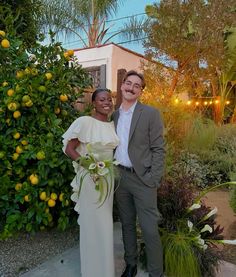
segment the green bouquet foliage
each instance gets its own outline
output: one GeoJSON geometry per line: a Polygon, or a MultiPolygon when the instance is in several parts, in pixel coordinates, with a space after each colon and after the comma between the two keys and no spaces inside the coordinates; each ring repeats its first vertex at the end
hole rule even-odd
{"type": "Polygon", "coordinates": [[[69,225],[69,221],[73,219],[73,210],[70,204],[70,198],[71,190],[69,184],[73,177],[73,169],[69,160],[62,151],[61,136],[75,118],[79,116],[78,112],[73,108],[72,104],[82,93],[84,88],[90,87],[91,80],[86,72],[82,69],[72,51],[65,51],[59,43],[55,43],[53,39],[49,45],[45,46],[39,43],[33,49],[25,49],[21,40],[14,37],[10,37],[1,30],[0,35],[0,158],[0,230],[2,239],[17,231],[23,230],[30,232],[54,226],[64,229],[69,225]]]}

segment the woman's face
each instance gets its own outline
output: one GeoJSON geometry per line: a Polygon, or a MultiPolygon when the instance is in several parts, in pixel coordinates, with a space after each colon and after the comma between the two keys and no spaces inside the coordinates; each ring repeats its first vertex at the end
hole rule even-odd
{"type": "Polygon", "coordinates": [[[101,92],[99,92],[96,96],[95,100],[93,102],[94,108],[95,106],[96,113],[102,114],[103,115],[107,115],[111,113],[113,109],[113,104],[111,94],[105,91],[101,92]]]}

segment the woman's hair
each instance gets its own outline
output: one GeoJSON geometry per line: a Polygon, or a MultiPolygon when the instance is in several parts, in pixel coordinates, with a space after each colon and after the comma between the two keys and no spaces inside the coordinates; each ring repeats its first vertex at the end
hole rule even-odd
{"type": "Polygon", "coordinates": [[[98,94],[102,92],[106,92],[110,93],[110,90],[106,88],[99,88],[95,90],[92,94],[92,102],[95,101],[96,98],[98,94]]]}

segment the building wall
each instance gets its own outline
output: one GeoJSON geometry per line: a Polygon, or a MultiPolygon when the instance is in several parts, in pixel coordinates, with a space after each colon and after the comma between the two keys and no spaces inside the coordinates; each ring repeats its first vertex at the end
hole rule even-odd
{"type": "Polygon", "coordinates": [[[77,50],[75,50],[75,54],[78,59],[80,64],[85,68],[96,66],[100,66],[104,64],[106,65],[106,87],[116,93],[117,87],[117,71],[120,69],[126,69],[127,71],[133,69],[138,71],[142,71],[141,68],[141,61],[146,60],[142,56],[122,47],[112,44],[106,45],[94,48],[88,48],[77,50]]]}

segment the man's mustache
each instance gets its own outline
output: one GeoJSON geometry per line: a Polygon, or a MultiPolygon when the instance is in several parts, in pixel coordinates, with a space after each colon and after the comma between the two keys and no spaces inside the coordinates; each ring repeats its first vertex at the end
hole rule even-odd
{"type": "Polygon", "coordinates": [[[130,93],[134,94],[134,91],[132,90],[126,90],[126,92],[130,92],[130,93]]]}

